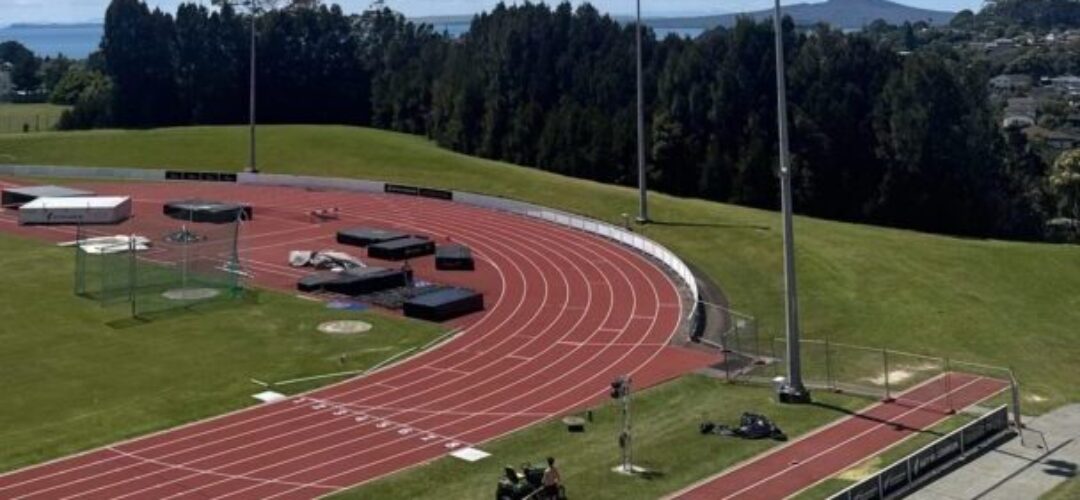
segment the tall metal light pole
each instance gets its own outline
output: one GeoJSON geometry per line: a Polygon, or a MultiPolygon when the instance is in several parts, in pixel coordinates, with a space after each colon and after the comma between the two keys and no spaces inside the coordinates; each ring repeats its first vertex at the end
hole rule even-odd
{"type": "Polygon", "coordinates": [[[646,176],[645,140],[644,100],[644,95],[642,41],[642,33],[643,29],[641,15],[641,1],[637,0],[636,48],[637,84],[637,148],[639,183],[639,213],[637,220],[640,224],[649,222],[646,176]]]}
{"type": "Polygon", "coordinates": [[[801,403],[810,402],[810,394],[803,384],[801,372],[799,319],[794,246],[792,195],[786,91],[785,63],[780,0],[775,0],[774,20],[779,139],[780,176],[783,226],[783,255],[784,261],[787,356],[787,369],[788,375],[785,385],[781,387],[779,396],[782,402],[801,403]]]}
{"type": "Polygon", "coordinates": [[[248,6],[251,19],[250,32],[250,57],[249,102],[249,162],[245,171],[249,173],[258,173],[256,158],[256,16],[258,8],[258,0],[248,0],[247,4],[248,6]]]}

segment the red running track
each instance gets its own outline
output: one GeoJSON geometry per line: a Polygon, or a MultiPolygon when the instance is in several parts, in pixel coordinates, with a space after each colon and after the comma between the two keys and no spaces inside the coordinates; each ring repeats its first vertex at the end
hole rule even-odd
{"type": "Polygon", "coordinates": [[[929,428],[950,416],[950,410],[968,407],[1001,392],[1009,385],[1000,380],[950,372],[902,393],[895,401],[879,403],[855,415],[839,421],[767,454],[758,457],[703,481],[671,496],[683,500],[770,499],[780,499],[792,496],[838,473],[899,443],[915,433],[929,428]]]}
{"type": "MultiPolygon", "coordinates": [[[[217,184],[82,184],[102,194],[133,194],[137,216],[124,227],[106,229],[106,234],[138,233],[138,226],[159,217],[163,201],[191,197],[247,202],[255,207],[255,220],[244,225],[241,256],[259,285],[291,291],[301,273],[285,265],[289,250],[338,248],[332,235],[345,226],[376,225],[471,245],[478,261],[475,273],[436,272],[430,258],[410,262],[420,278],[467,286],[484,291],[488,310],[455,322],[463,332],[439,347],[384,370],[278,403],[263,405],[0,476],[0,498],[312,498],[357,485],[445,455],[454,449],[488,441],[532,424],[588,406],[605,398],[609,382],[619,374],[633,374],[637,386],[649,386],[716,361],[707,355],[668,346],[684,315],[679,291],[666,274],[646,258],[601,238],[531,219],[443,201],[409,197],[217,184]],[[312,209],[339,208],[342,220],[313,223],[306,216],[312,209]]],[[[29,234],[55,241],[73,239],[71,229],[18,227],[7,213],[0,218],[0,230],[29,234]]]]}

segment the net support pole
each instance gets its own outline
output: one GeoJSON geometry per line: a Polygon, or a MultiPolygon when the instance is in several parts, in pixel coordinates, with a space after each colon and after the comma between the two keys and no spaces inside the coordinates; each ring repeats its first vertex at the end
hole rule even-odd
{"type": "Polygon", "coordinates": [[[623,414],[623,434],[625,437],[625,444],[622,455],[622,464],[624,472],[631,474],[635,471],[633,470],[632,451],[632,432],[631,409],[631,379],[627,376],[625,384],[625,391],[622,398],[623,414]]]}
{"type": "Polygon", "coordinates": [[[826,379],[826,386],[830,390],[836,392],[836,388],[832,374],[831,355],[830,351],[831,351],[829,336],[827,334],[824,340],[826,379]]]}
{"type": "Polygon", "coordinates": [[[945,367],[944,380],[946,392],[946,401],[947,407],[946,412],[949,414],[954,414],[955,410],[952,399],[952,385],[951,380],[952,376],[951,369],[951,361],[947,356],[944,360],[945,367]]]}
{"type": "Polygon", "coordinates": [[[129,302],[131,311],[131,316],[134,318],[138,316],[136,287],[137,283],[137,269],[136,254],[135,235],[133,234],[129,237],[128,248],[129,260],[128,283],[129,302]]]}
{"type": "Polygon", "coordinates": [[[1011,396],[1012,400],[1014,424],[1022,436],[1024,427],[1022,420],[1021,407],[1021,399],[1019,393],[1019,384],[1011,367],[1008,370],[1011,396]]]}
{"type": "Polygon", "coordinates": [[[888,355],[888,350],[883,348],[882,350],[883,374],[885,396],[883,401],[888,402],[894,401],[891,395],[890,379],[890,375],[888,355]]]}

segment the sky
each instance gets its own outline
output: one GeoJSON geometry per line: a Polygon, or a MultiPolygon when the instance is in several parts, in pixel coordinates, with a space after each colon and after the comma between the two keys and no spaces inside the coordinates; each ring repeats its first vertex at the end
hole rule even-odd
{"type": "MultiPolygon", "coordinates": [[[[24,22],[36,22],[55,23],[100,21],[109,0],[0,0],[0,26],[24,22]]],[[[772,0],[643,0],[643,12],[653,15],[693,15],[756,10],[772,6],[772,0]]],[[[498,0],[385,0],[387,5],[409,16],[472,14],[492,7],[498,0]]],[[[976,10],[982,5],[982,0],[897,0],[901,3],[922,8],[957,11],[966,8],[976,10]]],[[[630,0],[592,0],[592,4],[602,11],[617,14],[632,13],[635,4],[630,0]]],[[[338,3],[348,12],[359,11],[371,4],[371,0],[339,0],[326,3],[338,3]]],[[[148,0],[149,4],[173,13],[182,0],[148,0]]],[[[787,4],[820,1],[816,0],[782,0],[787,4]]],[[[186,0],[209,5],[211,0],[186,0]]],[[[548,0],[548,3],[556,3],[562,0],[548,0]]],[[[504,0],[509,4],[513,0],[504,0]]]]}

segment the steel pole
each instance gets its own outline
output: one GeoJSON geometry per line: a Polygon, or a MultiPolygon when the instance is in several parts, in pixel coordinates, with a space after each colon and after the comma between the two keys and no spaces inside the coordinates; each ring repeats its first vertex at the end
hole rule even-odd
{"type": "Polygon", "coordinates": [[[255,0],[251,0],[250,7],[251,24],[250,29],[250,64],[249,97],[249,162],[247,171],[251,173],[258,173],[256,158],[256,9],[256,5],[255,0]]]}
{"type": "Polygon", "coordinates": [[[801,371],[799,319],[794,246],[792,193],[786,91],[785,63],[782,24],[782,16],[780,0],[775,0],[774,13],[774,30],[775,40],[780,172],[783,231],[783,253],[784,263],[787,354],[787,385],[783,388],[782,399],[791,402],[807,402],[811,398],[803,383],[801,371]]]}
{"type": "Polygon", "coordinates": [[[645,223],[649,221],[647,191],[645,144],[644,95],[643,70],[642,37],[641,1],[637,0],[636,49],[637,95],[637,151],[639,182],[639,214],[636,220],[640,223],[645,223]]]}

